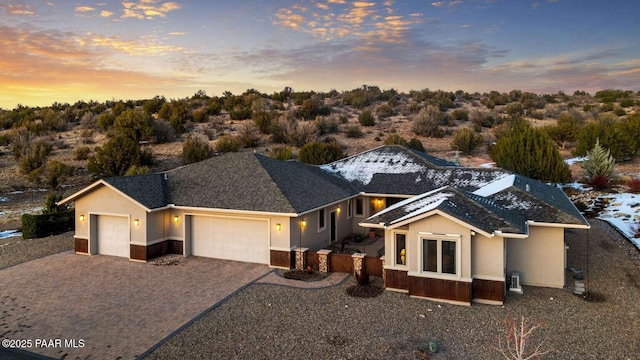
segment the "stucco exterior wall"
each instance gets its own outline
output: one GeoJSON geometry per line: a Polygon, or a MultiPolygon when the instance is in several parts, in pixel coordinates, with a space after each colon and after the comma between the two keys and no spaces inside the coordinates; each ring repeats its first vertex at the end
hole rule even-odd
{"type": "Polygon", "coordinates": [[[565,252],[564,237],[564,228],[551,227],[529,226],[529,237],[525,239],[507,239],[507,275],[510,275],[512,271],[518,271],[520,274],[520,280],[522,284],[560,288],[564,286],[565,275],[564,272],[564,256],[565,252]]]}
{"type": "Polygon", "coordinates": [[[496,237],[490,238],[477,233],[471,238],[472,260],[472,276],[479,279],[501,281],[505,281],[504,246],[504,238],[500,237],[496,237]]]}
{"type": "Polygon", "coordinates": [[[75,226],[75,236],[81,238],[89,238],[90,215],[116,215],[129,216],[130,241],[132,244],[145,245],[147,237],[147,227],[145,224],[147,218],[147,214],[145,209],[128,198],[120,194],[111,188],[104,186],[100,186],[76,200],[75,205],[76,213],[75,226]],[[139,219],[141,223],[138,227],[134,226],[134,219],[139,219]],[[84,215],[84,221],[79,220],[81,215],[84,215]]]}
{"type": "Polygon", "coordinates": [[[394,266],[394,238],[393,233],[403,229],[387,230],[385,233],[385,256],[386,260],[385,264],[385,268],[403,269],[408,270],[410,276],[424,276],[437,278],[452,279],[463,281],[471,281],[471,251],[471,233],[470,229],[439,214],[436,214],[409,224],[406,233],[406,266],[394,266]],[[438,236],[446,234],[455,235],[459,235],[458,244],[459,248],[458,252],[460,255],[458,259],[460,272],[455,275],[422,272],[422,249],[421,238],[441,238],[438,236]],[[421,233],[428,233],[439,234],[432,236],[421,233]]]}
{"type": "Polygon", "coordinates": [[[299,246],[306,247],[313,251],[328,247],[331,243],[331,212],[335,212],[336,216],[336,241],[339,241],[351,234],[353,225],[354,218],[348,218],[347,211],[347,201],[344,201],[324,208],[325,216],[325,226],[323,230],[319,229],[319,209],[296,218],[291,218],[291,246],[299,246]],[[302,229],[302,242],[300,242],[300,237],[301,229],[300,222],[303,218],[306,222],[306,226],[302,229]]]}

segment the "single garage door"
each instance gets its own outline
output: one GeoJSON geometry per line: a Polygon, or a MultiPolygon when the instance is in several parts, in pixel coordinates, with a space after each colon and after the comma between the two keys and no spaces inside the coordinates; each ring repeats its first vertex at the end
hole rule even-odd
{"type": "Polygon", "coordinates": [[[191,255],[247,262],[269,264],[268,232],[268,222],[264,220],[240,219],[223,217],[193,216],[191,222],[192,228],[191,255]]]}
{"type": "Polygon", "coordinates": [[[129,258],[130,254],[129,228],[128,217],[100,215],[96,217],[97,235],[97,249],[99,254],[123,257],[129,258]]]}

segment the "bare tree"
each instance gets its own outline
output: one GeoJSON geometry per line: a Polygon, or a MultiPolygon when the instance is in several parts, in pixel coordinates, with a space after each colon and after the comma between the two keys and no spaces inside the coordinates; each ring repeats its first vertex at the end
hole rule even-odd
{"type": "Polygon", "coordinates": [[[552,351],[551,349],[543,350],[547,338],[540,340],[533,335],[534,331],[542,327],[542,323],[538,323],[534,325],[527,324],[523,315],[518,323],[514,316],[509,315],[505,322],[505,328],[506,332],[503,339],[498,336],[498,346],[492,345],[495,350],[502,354],[505,359],[510,360],[530,360],[540,358],[552,351]],[[527,345],[533,346],[533,352],[528,353],[527,345]]]}

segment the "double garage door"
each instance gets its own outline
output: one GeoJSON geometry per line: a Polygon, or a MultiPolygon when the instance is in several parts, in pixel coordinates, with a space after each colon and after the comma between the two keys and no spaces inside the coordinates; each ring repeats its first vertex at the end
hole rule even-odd
{"type": "Polygon", "coordinates": [[[191,255],[198,256],[256,263],[269,264],[269,229],[267,220],[243,219],[224,217],[200,216],[191,216],[191,255]]]}

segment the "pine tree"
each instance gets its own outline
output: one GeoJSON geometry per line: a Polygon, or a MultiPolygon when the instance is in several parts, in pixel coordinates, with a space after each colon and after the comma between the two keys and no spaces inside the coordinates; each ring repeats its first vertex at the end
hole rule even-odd
{"type": "Polygon", "coordinates": [[[604,149],[600,144],[599,139],[597,139],[593,149],[587,152],[587,159],[581,164],[586,178],[589,183],[599,176],[606,178],[608,181],[612,177],[614,172],[615,162],[608,149],[604,149]]]}

